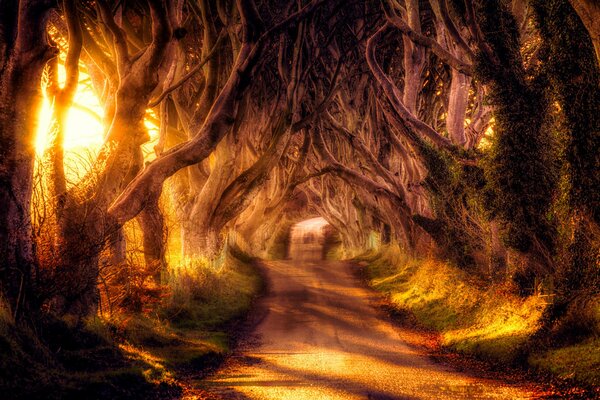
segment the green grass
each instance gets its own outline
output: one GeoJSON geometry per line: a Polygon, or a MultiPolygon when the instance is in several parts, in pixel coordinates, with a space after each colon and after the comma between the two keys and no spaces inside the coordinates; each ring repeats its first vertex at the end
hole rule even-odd
{"type": "MultiPolygon", "coordinates": [[[[230,350],[232,337],[229,332],[230,324],[242,317],[248,312],[254,299],[261,290],[262,282],[250,258],[235,248],[226,254],[218,266],[204,259],[189,260],[171,269],[167,279],[171,292],[155,312],[147,315],[136,315],[122,322],[122,333],[126,343],[122,348],[133,358],[149,361],[155,370],[146,373],[151,376],[163,377],[168,381],[178,370],[199,369],[215,366],[230,350]]],[[[119,326],[119,320],[113,323],[119,326]]]]}
{"type": "MultiPolygon", "coordinates": [[[[523,299],[512,293],[509,287],[501,285],[482,288],[479,282],[463,271],[447,263],[430,259],[420,260],[409,258],[396,246],[384,246],[377,252],[371,251],[356,259],[363,268],[363,274],[372,288],[385,294],[394,308],[412,313],[421,325],[440,332],[442,345],[453,350],[498,363],[508,364],[521,362],[528,349],[529,340],[538,330],[543,313],[547,306],[546,297],[532,296],[523,299]]],[[[587,341],[529,356],[531,366],[589,385],[598,385],[600,351],[598,337],[594,336],[587,341]]]]}
{"type": "Polygon", "coordinates": [[[534,353],[529,358],[529,363],[537,368],[548,371],[560,377],[573,379],[579,382],[584,382],[592,386],[600,387],[600,338],[594,337],[577,344],[547,351],[540,353],[534,353]]]}
{"type": "Polygon", "coordinates": [[[11,320],[1,319],[0,324],[0,389],[6,399],[100,399],[153,398],[168,397],[179,394],[182,390],[170,381],[157,384],[147,379],[144,373],[150,367],[147,363],[130,360],[118,347],[116,343],[97,334],[98,324],[93,324],[92,329],[88,329],[87,324],[82,326],[71,326],[65,321],[49,318],[36,322],[35,329],[14,324],[11,320]]]}
{"type": "Polygon", "coordinates": [[[170,270],[168,278],[169,291],[158,308],[143,314],[122,313],[113,315],[108,319],[94,317],[75,327],[70,321],[50,320],[39,324],[37,331],[14,324],[5,307],[0,307],[0,392],[10,394],[14,399],[105,399],[156,399],[177,397],[181,392],[178,375],[190,371],[196,373],[218,365],[229,351],[232,343],[229,325],[247,313],[255,297],[261,290],[262,282],[249,257],[234,249],[226,253],[218,264],[200,259],[191,261],[170,270]]]}

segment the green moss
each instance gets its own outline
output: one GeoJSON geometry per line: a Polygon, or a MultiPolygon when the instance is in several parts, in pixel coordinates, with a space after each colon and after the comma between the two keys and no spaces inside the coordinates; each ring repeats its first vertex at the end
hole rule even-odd
{"type": "Polygon", "coordinates": [[[498,0],[480,2],[478,13],[485,38],[497,61],[490,60],[489,54],[479,53],[476,65],[477,76],[489,87],[488,102],[494,106],[495,125],[490,147],[487,151],[484,166],[486,180],[485,199],[490,218],[498,219],[503,225],[503,239],[507,245],[522,252],[532,251],[534,243],[542,246],[551,254],[555,241],[555,225],[549,213],[558,182],[557,146],[552,131],[548,129],[549,101],[545,91],[548,85],[545,74],[525,70],[520,50],[521,44],[518,27],[514,18],[506,6],[498,0]]]}
{"type": "MultiPolygon", "coordinates": [[[[563,148],[563,168],[561,184],[561,199],[555,209],[563,221],[561,232],[563,252],[559,258],[556,282],[558,301],[566,305],[585,293],[589,296],[600,292],[600,274],[598,254],[600,239],[597,228],[600,217],[600,161],[600,71],[589,35],[578,15],[567,0],[532,1],[538,30],[542,39],[541,53],[541,68],[549,78],[548,91],[555,101],[556,128],[559,132],[563,148]]],[[[562,304],[556,310],[567,309],[562,304]]]]}
{"type": "Polygon", "coordinates": [[[569,191],[570,201],[573,206],[584,209],[593,215],[596,222],[600,222],[600,176],[596,172],[600,166],[600,98],[600,72],[590,37],[581,20],[567,0],[536,0],[532,2],[538,29],[543,40],[541,49],[542,59],[541,66],[548,76],[551,84],[550,89],[560,105],[560,113],[564,119],[563,130],[565,145],[565,154],[569,169],[570,186],[569,191]]]}

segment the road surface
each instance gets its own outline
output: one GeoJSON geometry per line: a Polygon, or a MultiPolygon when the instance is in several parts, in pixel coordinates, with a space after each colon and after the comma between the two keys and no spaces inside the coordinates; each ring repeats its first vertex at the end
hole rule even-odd
{"type": "Polygon", "coordinates": [[[253,338],[242,345],[241,352],[223,369],[201,384],[205,389],[217,398],[229,399],[308,400],[345,399],[523,399],[535,397],[526,388],[475,378],[434,362],[404,342],[398,329],[373,306],[373,294],[357,282],[348,263],[323,261],[275,261],[264,263],[271,290],[260,306],[266,315],[256,328],[253,338]]]}

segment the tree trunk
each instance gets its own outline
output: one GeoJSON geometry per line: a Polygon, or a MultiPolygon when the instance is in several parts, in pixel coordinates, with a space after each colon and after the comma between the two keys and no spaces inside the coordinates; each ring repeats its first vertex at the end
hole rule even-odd
{"type": "MultiPolygon", "coordinates": [[[[421,47],[417,45],[408,37],[404,34],[403,38],[404,52],[404,68],[405,70],[403,96],[403,103],[412,115],[417,115],[418,107],[417,100],[421,91],[421,77],[425,64],[425,50],[421,47]]],[[[419,4],[419,0],[406,0],[407,19],[409,27],[417,33],[421,32],[419,4]]]]}
{"type": "Polygon", "coordinates": [[[490,257],[489,264],[489,274],[491,278],[500,277],[505,275],[507,270],[507,249],[503,244],[500,235],[500,229],[497,222],[492,221],[490,224],[490,244],[489,253],[490,257]]]}
{"type": "MultiPolygon", "coordinates": [[[[31,216],[30,212],[35,151],[34,146],[37,127],[37,115],[42,99],[40,82],[43,70],[47,62],[55,53],[46,40],[46,25],[49,9],[43,1],[23,0],[14,6],[14,13],[0,14],[0,30],[4,35],[0,39],[0,47],[4,50],[0,64],[0,261],[0,288],[13,314],[17,318],[27,310],[33,298],[33,281],[35,277],[36,258],[31,229],[31,216]]],[[[9,7],[3,7],[4,12],[9,7]]]]}
{"type": "Polygon", "coordinates": [[[449,135],[453,143],[461,146],[465,146],[467,142],[465,134],[465,118],[468,104],[470,84],[471,78],[453,69],[451,71],[451,81],[448,106],[447,119],[446,124],[449,135]]]}
{"type": "Polygon", "coordinates": [[[202,257],[214,258],[219,252],[221,248],[222,242],[220,239],[219,234],[214,228],[206,225],[202,221],[190,222],[182,226],[182,251],[184,256],[188,259],[192,259],[196,257],[202,257]]]}
{"type": "Polygon", "coordinates": [[[166,265],[165,254],[166,234],[163,216],[157,202],[152,202],[146,206],[144,210],[139,214],[138,219],[143,235],[143,239],[144,255],[146,267],[146,272],[152,276],[156,283],[161,283],[161,277],[165,270],[166,265]]]}

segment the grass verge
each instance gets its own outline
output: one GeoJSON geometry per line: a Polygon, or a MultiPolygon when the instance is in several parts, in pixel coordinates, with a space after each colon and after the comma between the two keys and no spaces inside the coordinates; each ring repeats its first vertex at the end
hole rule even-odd
{"type": "Polygon", "coordinates": [[[422,326],[440,332],[442,346],[448,349],[480,358],[500,365],[527,363],[530,367],[562,377],[587,386],[596,387],[600,384],[600,339],[592,334],[580,342],[561,347],[537,352],[528,346],[531,338],[538,330],[543,313],[547,305],[547,298],[539,296],[524,298],[514,295],[506,285],[494,285],[484,288],[467,273],[442,261],[413,259],[405,255],[395,246],[384,246],[378,251],[372,251],[354,259],[363,267],[362,274],[372,288],[385,294],[392,308],[402,312],[410,312],[422,326]]]}
{"type": "Polygon", "coordinates": [[[143,313],[116,313],[108,320],[95,317],[77,325],[58,319],[39,320],[31,327],[17,326],[0,306],[0,393],[4,399],[171,399],[181,397],[184,388],[180,380],[181,376],[191,374],[198,377],[219,365],[228,353],[235,339],[233,327],[245,316],[262,287],[262,281],[250,258],[233,247],[218,266],[200,258],[170,270],[168,278],[169,291],[157,308],[143,313]]]}

